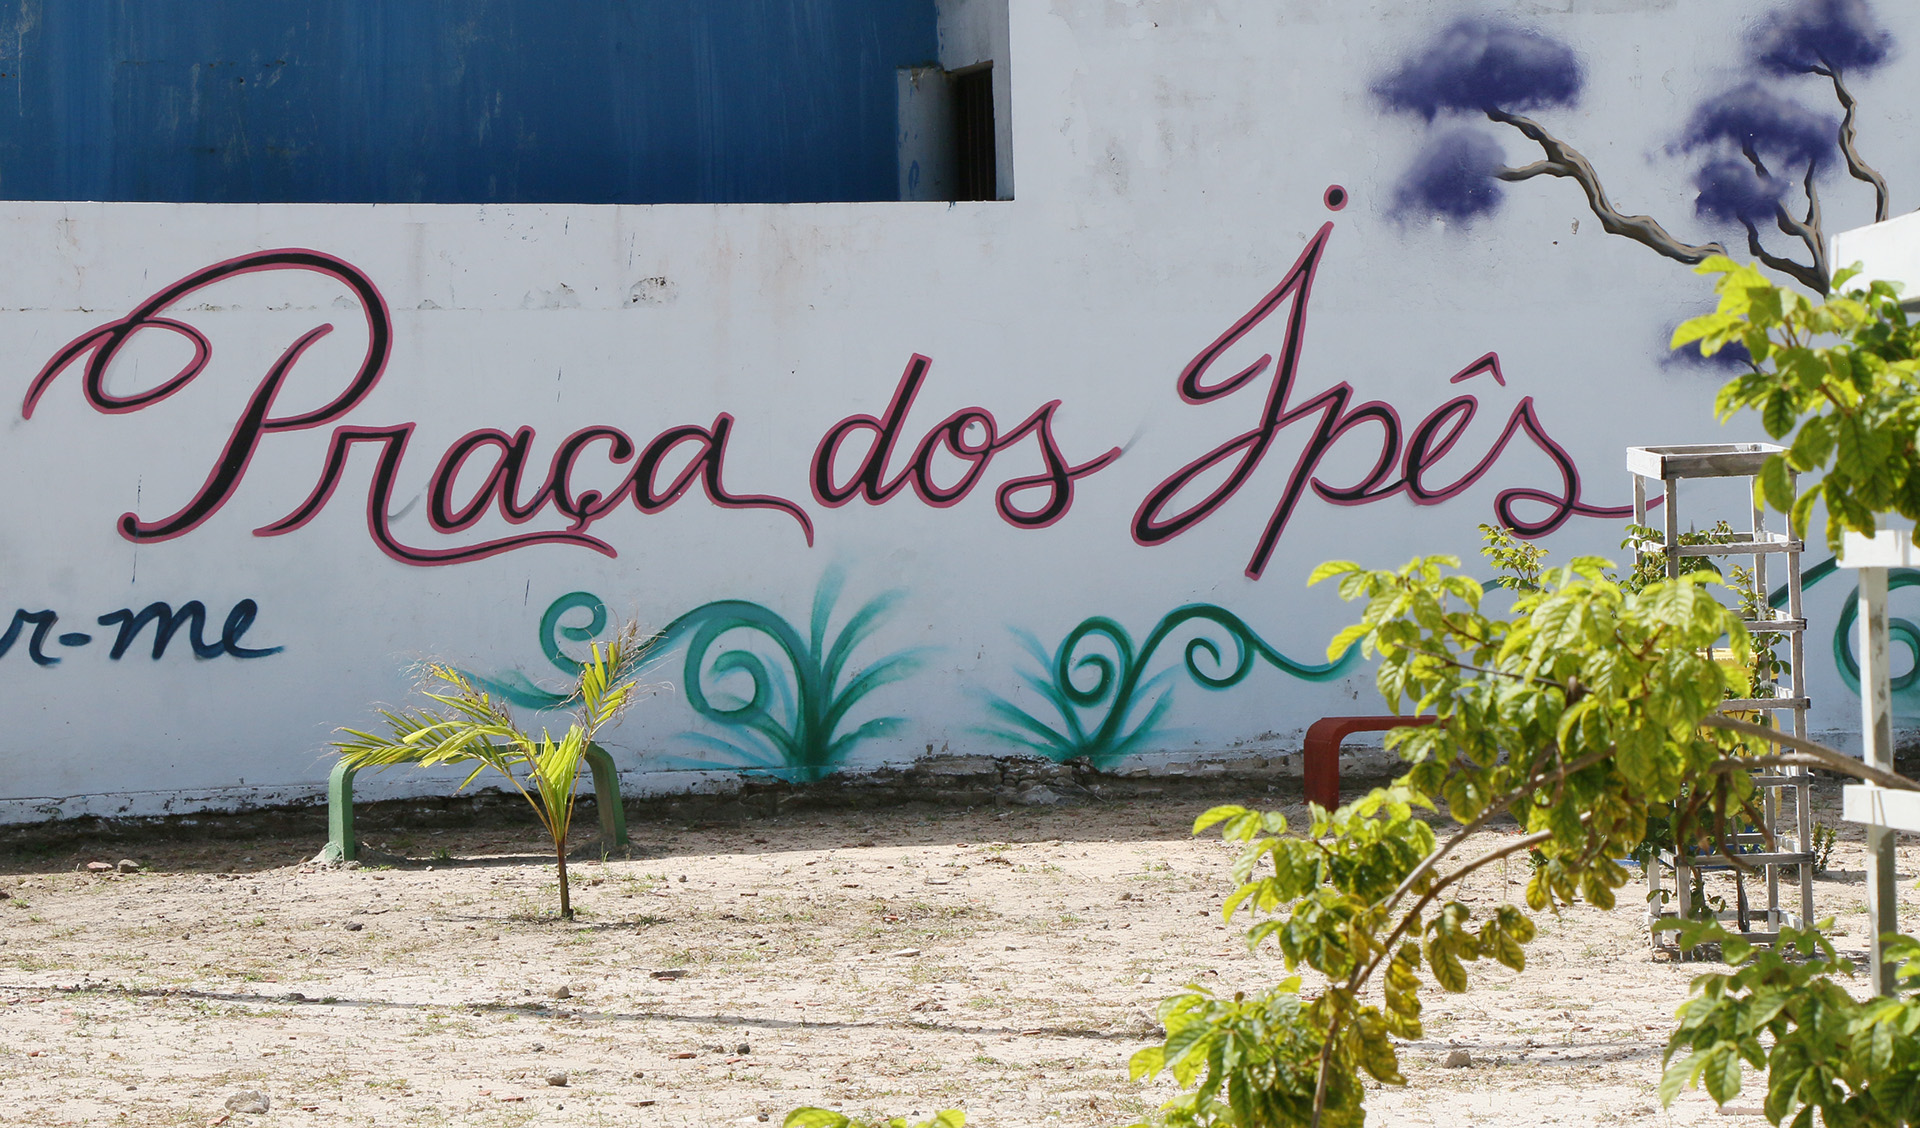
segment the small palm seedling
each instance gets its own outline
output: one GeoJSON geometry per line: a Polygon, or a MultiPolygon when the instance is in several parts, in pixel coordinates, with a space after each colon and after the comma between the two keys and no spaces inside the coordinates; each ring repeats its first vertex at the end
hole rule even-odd
{"type": "Polygon", "coordinates": [[[616,722],[640,690],[634,673],[659,636],[642,636],[631,623],[611,642],[593,645],[590,659],[581,664],[576,684],[562,704],[574,705],[572,726],[557,740],[544,728],[537,738],[520,728],[505,705],[475,685],[466,674],[444,663],[430,663],[425,670],[422,693],[438,706],[414,710],[381,710],[389,730],[384,736],[343,727],[347,739],[333,742],[341,757],[356,769],[385,768],[405,763],[419,766],[474,765],[459,787],[464,788],[490,767],[506,778],[528,803],[551,839],[557,867],[561,918],[572,919],[565,851],[582,760],[600,730],[616,722]]]}

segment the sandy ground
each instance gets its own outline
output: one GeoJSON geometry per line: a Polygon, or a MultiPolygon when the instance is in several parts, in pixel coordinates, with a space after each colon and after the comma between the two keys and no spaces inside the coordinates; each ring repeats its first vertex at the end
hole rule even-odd
{"type": "MultiPolygon", "coordinates": [[[[42,1125],[775,1125],[799,1104],[895,1114],[962,1106],[981,1127],[1128,1125],[1170,1095],[1169,1086],[1130,1083],[1125,1060],[1155,1033],[1154,1004],[1189,981],[1223,991],[1258,988],[1283,974],[1271,948],[1253,955],[1219,917],[1231,852],[1186,830],[1210,801],[1175,796],[1017,811],[918,809],[783,816],[718,827],[635,823],[636,858],[575,864],[576,923],[554,921],[556,885],[528,827],[412,833],[386,843],[421,860],[396,867],[329,870],[307,864],[316,840],[154,842],[0,864],[0,1123],[42,1125]],[[265,1116],[226,1111],[228,1096],[252,1088],[272,1099],[265,1116]],[[85,862],[139,861],[138,873],[89,874],[85,862]]],[[[1370,1093],[1371,1123],[1393,1125],[1761,1124],[1757,1079],[1728,1115],[1694,1092],[1662,1111],[1654,1092],[1671,1017],[1701,965],[1655,962],[1640,931],[1640,908],[1627,902],[1611,913],[1581,907],[1544,921],[1525,975],[1479,969],[1470,994],[1430,997],[1427,1041],[1404,1050],[1409,1086],[1370,1093]],[[1472,1067],[1442,1068],[1452,1048],[1468,1049],[1472,1067]]],[[[1859,833],[1853,832],[1817,884],[1820,913],[1838,915],[1843,949],[1865,944],[1859,833]]],[[[1482,907],[1520,896],[1525,864],[1477,876],[1467,893],[1482,907]]],[[[1822,796],[1825,821],[1837,824],[1837,791],[1822,796]]]]}

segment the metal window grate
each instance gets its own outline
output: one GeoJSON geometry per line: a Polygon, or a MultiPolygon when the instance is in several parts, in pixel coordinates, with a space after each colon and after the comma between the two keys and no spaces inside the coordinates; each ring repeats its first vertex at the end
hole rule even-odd
{"type": "Polygon", "coordinates": [[[952,81],[955,157],[955,198],[961,200],[991,200],[997,197],[997,177],[992,68],[990,64],[975,69],[954,73],[952,81]]]}

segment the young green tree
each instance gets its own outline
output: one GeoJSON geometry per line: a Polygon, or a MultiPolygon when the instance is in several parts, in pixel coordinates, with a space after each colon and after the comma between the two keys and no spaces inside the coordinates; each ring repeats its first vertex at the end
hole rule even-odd
{"type": "Polygon", "coordinates": [[[1468,988],[1467,964],[1486,958],[1523,970],[1535,913],[1581,898],[1608,908],[1630,875],[1616,860],[1638,847],[1650,818],[1678,805],[1677,834],[1698,841],[1755,801],[1749,770],[1765,760],[1741,734],[1701,724],[1736,686],[1737,670],[1711,660],[1708,649],[1724,635],[1743,658],[1749,645],[1745,627],[1707,590],[1715,578],[1695,574],[1630,593],[1609,576],[1608,562],[1585,557],[1539,575],[1537,590],[1520,594],[1506,618],[1484,611],[1482,585],[1458,572],[1453,558],[1428,556],[1396,572],[1324,564],[1313,580],[1339,579],[1344,598],[1366,602],[1361,622],[1335,638],[1334,649],[1356,641],[1379,660],[1377,683],[1391,708],[1439,715],[1432,727],[1395,730],[1388,739],[1412,765],[1397,783],[1333,812],[1313,810],[1312,825],[1293,835],[1283,815],[1220,807],[1198,821],[1243,844],[1227,915],[1251,910],[1250,946],[1273,940],[1288,968],[1318,971],[1326,985],[1311,994],[1292,976],[1258,997],[1224,1000],[1198,988],[1162,1004],[1168,1039],[1134,1057],[1136,1077],[1168,1070],[1190,1089],[1163,1110],[1169,1126],[1338,1127],[1364,1123],[1362,1073],[1384,1083],[1401,1084],[1395,1041],[1420,1037],[1421,992],[1429,981],[1451,992],[1468,988]],[[1480,913],[1452,895],[1456,884],[1481,868],[1527,850],[1540,859],[1520,906],[1480,913]],[[1521,830],[1468,857],[1462,848],[1492,821],[1511,815],[1521,830]],[[1453,827],[1443,834],[1418,812],[1434,814],[1453,827]]]}
{"type": "Polygon", "coordinates": [[[426,666],[423,694],[437,705],[415,710],[381,710],[389,731],[379,735],[348,728],[339,730],[351,739],[333,742],[341,757],[358,770],[408,764],[420,766],[474,765],[461,789],[490,768],[499,773],[528,802],[551,841],[557,868],[561,918],[573,918],[566,862],[566,844],[573,814],[581,762],[599,732],[617,721],[640,692],[634,675],[658,636],[643,636],[631,623],[606,645],[595,643],[566,703],[573,705],[573,723],[557,740],[544,728],[537,737],[520,727],[505,704],[476,687],[462,671],[440,662],[426,666]]]}
{"type": "MultiPolygon", "coordinates": [[[[1488,958],[1523,971],[1535,914],[1581,899],[1609,908],[1629,875],[1614,859],[1633,855],[1652,825],[1665,823],[1679,847],[1721,851],[1737,869],[1725,832],[1758,817],[1753,772],[1811,766],[1914,791],[1920,786],[1812,742],[1715,713],[1721,700],[1746,694],[1752,645],[1739,614],[1713,593],[1720,577],[1704,570],[1669,580],[1643,571],[1619,580],[1608,562],[1588,557],[1548,570],[1536,551],[1491,537],[1489,557],[1515,577],[1509,615],[1486,613],[1483,588],[1446,556],[1421,557],[1398,571],[1367,571],[1350,562],[1322,565],[1312,582],[1338,578],[1342,597],[1366,603],[1360,622],[1333,639],[1330,656],[1357,642],[1378,661],[1377,685],[1391,709],[1438,714],[1436,725],[1395,730],[1388,738],[1411,765],[1395,783],[1294,829],[1282,814],[1218,807],[1196,822],[1242,844],[1226,918],[1249,913],[1248,944],[1273,943],[1288,968],[1317,972],[1316,986],[1292,974],[1263,992],[1223,998],[1197,986],[1161,1004],[1166,1039],[1133,1056],[1135,1078],[1170,1073],[1184,1091],[1160,1111],[1171,1128],[1346,1128],[1364,1123],[1365,1077],[1402,1084],[1395,1041],[1420,1037],[1423,989],[1467,990],[1469,963],[1488,958]],[[1524,903],[1479,914],[1451,893],[1471,873],[1525,850],[1539,858],[1524,903]],[[1476,833],[1510,815],[1520,829],[1469,855],[1476,833]],[[1723,639],[1735,661],[1714,660],[1723,639]]],[[[1920,342],[1887,284],[1815,304],[1718,255],[1700,269],[1721,275],[1719,311],[1681,326],[1674,340],[1711,353],[1739,341],[1752,369],[1720,392],[1720,415],[1751,407],[1791,450],[1769,461],[1759,489],[1803,531],[1819,498],[1827,501],[1830,544],[1846,529],[1873,532],[1876,511],[1919,517],[1920,342]],[[1825,475],[1793,499],[1786,470],[1825,475]]],[[[1732,970],[1700,976],[1668,1046],[1663,1098],[1694,1081],[1722,1104],[1741,1090],[1743,1066],[1767,1070],[1766,1116],[1776,1125],[1920,1125],[1920,992],[1859,1002],[1835,979],[1849,970],[1817,932],[1786,930],[1778,947],[1754,947],[1704,919],[1685,924],[1682,945],[1718,942],[1732,970]]],[[[1920,942],[1901,937],[1890,946],[1903,984],[1920,984],[1920,942]]]]}

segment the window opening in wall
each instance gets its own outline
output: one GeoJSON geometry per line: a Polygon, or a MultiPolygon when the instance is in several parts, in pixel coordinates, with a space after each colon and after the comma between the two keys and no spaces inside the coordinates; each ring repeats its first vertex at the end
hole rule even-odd
{"type": "Polygon", "coordinates": [[[1015,197],[1012,115],[1011,51],[1008,0],[933,0],[939,17],[937,58],[896,70],[898,199],[905,201],[1009,201],[1015,197]]]}
{"type": "Polygon", "coordinates": [[[996,198],[997,171],[992,66],[987,64],[952,74],[952,90],[955,190],[954,198],[960,200],[991,200],[996,198]]]}

